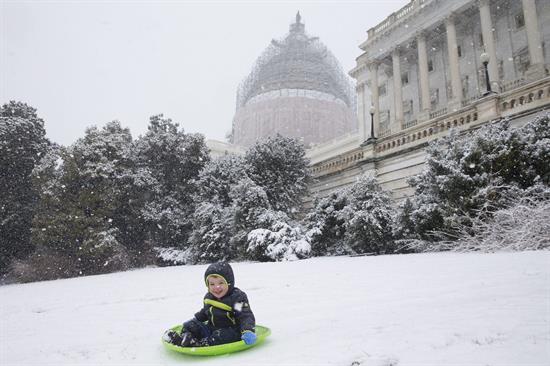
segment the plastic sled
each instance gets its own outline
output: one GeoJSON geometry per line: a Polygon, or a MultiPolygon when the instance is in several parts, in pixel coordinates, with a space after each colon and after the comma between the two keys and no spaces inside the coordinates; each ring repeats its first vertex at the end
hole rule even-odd
{"type": "MultiPolygon", "coordinates": [[[[270,329],[264,326],[256,325],[255,332],[257,336],[257,339],[255,343],[251,345],[246,345],[242,340],[235,342],[212,346],[198,347],[183,347],[172,344],[162,340],[162,342],[166,348],[172,351],[195,356],[214,356],[241,351],[242,351],[261,344],[271,333],[270,329]]],[[[169,329],[181,333],[182,325],[178,325],[169,329]]]]}

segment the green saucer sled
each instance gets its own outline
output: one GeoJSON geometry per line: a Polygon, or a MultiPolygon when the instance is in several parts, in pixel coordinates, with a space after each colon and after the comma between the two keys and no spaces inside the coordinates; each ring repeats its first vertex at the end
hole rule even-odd
{"type": "MultiPolygon", "coordinates": [[[[246,345],[243,340],[239,341],[220,345],[201,347],[183,347],[172,344],[162,340],[162,342],[167,349],[177,352],[190,355],[201,356],[213,356],[242,351],[261,344],[271,333],[270,329],[264,326],[256,325],[256,331],[257,339],[255,343],[251,345],[246,345]]],[[[170,329],[181,334],[182,325],[178,325],[170,329]]]]}

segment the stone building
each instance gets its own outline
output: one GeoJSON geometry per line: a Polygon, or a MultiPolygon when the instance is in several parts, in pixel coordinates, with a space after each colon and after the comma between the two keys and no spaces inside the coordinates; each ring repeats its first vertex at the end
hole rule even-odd
{"type": "Polygon", "coordinates": [[[356,108],[356,95],[350,78],[344,73],[335,57],[317,37],[310,37],[305,31],[305,27],[298,12],[295,23],[291,24],[289,33],[281,40],[274,40],[258,59],[250,74],[240,86],[237,95],[237,107],[233,122],[232,143],[246,147],[251,145],[261,138],[278,134],[301,139],[306,146],[333,139],[334,137],[357,131],[356,108]]]}
{"type": "Polygon", "coordinates": [[[318,181],[312,188],[313,193],[322,195],[353,182],[360,173],[369,172],[377,177],[385,189],[391,190],[395,198],[399,199],[412,193],[405,180],[422,169],[425,157],[424,149],[428,142],[444,135],[452,128],[464,131],[476,128],[492,120],[508,117],[519,125],[550,108],[550,79],[547,74],[550,57],[550,0],[412,0],[409,4],[387,17],[383,22],[368,30],[368,39],[359,46],[363,53],[356,59],[357,65],[349,74],[357,80],[358,114],[358,134],[313,147],[307,152],[312,162],[312,170],[318,181]]]}

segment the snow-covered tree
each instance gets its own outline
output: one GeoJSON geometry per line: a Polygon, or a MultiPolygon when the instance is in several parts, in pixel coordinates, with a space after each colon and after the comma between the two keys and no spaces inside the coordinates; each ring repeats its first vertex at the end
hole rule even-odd
{"type": "Polygon", "coordinates": [[[352,185],[346,191],[349,202],[349,204],[343,208],[341,215],[344,219],[346,224],[346,228],[344,240],[352,249],[359,253],[367,253],[372,252],[378,254],[394,252],[393,234],[393,218],[395,215],[395,210],[393,202],[388,192],[384,191],[375,178],[368,174],[364,174],[352,185]]]}
{"type": "Polygon", "coordinates": [[[394,249],[393,224],[394,225],[395,208],[388,192],[384,191],[374,177],[365,173],[353,184],[333,193],[329,196],[319,200],[305,220],[308,230],[308,236],[311,237],[313,251],[315,255],[331,255],[357,253],[391,253],[394,249]]]}
{"type": "Polygon", "coordinates": [[[197,192],[197,182],[198,174],[209,160],[209,155],[203,136],[198,134],[185,134],[178,124],[160,115],[151,117],[147,133],[136,142],[136,151],[139,166],[147,169],[157,182],[153,190],[148,193],[148,200],[143,211],[144,225],[148,230],[151,241],[162,247],[185,247],[192,228],[191,221],[195,207],[194,197],[197,192]]]}
{"type": "Polygon", "coordinates": [[[233,218],[231,216],[231,212],[228,207],[224,207],[217,203],[203,202],[196,207],[193,220],[194,228],[190,241],[192,245],[194,260],[201,262],[211,262],[234,259],[237,254],[235,248],[232,248],[231,241],[234,230],[233,218]]]}
{"type": "Polygon", "coordinates": [[[318,199],[315,203],[313,209],[309,212],[304,221],[308,230],[308,234],[311,238],[312,250],[312,254],[317,256],[330,255],[337,255],[348,254],[353,252],[344,242],[344,236],[346,229],[346,221],[341,211],[348,205],[347,190],[341,190],[331,193],[329,196],[318,199]]]}
{"type": "Polygon", "coordinates": [[[44,249],[72,259],[79,274],[101,273],[110,270],[125,269],[129,267],[128,251],[138,252],[142,249],[144,230],[135,220],[140,208],[132,209],[137,192],[141,190],[142,181],[132,156],[132,138],[128,129],[121,127],[119,121],[112,121],[102,128],[92,127],[87,129],[84,137],[78,140],[70,147],[51,152],[35,172],[37,179],[47,177],[43,182],[37,214],[33,223],[33,242],[44,249]]]}
{"type": "Polygon", "coordinates": [[[49,145],[49,141],[45,137],[44,121],[37,116],[35,109],[22,102],[11,101],[0,108],[0,273],[4,273],[14,258],[25,258],[35,249],[31,243],[31,225],[35,210],[38,192],[33,188],[31,176],[33,170],[40,161],[49,145]]]}
{"type": "Polygon", "coordinates": [[[311,250],[311,239],[300,225],[294,224],[286,214],[280,211],[276,211],[266,210],[258,219],[260,226],[267,228],[260,228],[250,231],[247,236],[247,252],[250,259],[262,261],[288,261],[302,259],[309,257],[311,250]]]}
{"type": "Polygon", "coordinates": [[[452,235],[447,232],[435,231],[432,235],[439,239],[438,241],[415,240],[404,240],[403,243],[409,248],[416,251],[481,251],[486,252],[507,251],[542,250],[550,249],[550,194],[550,187],[543,184],[538,184],[532,187],[520,191],[516,190],[514,195],[508,196],[504,203],[499,205],[489,216],[482,210],[473,213],[469,218],[468,223],[458,222],[454,225],[452,235]]]}
{"type": "MultiPolygon", "coordinates": [[[[272,223],[261,219],[274,214],[283,214],[286,218],[280,222],[290,226],[290,216],[294,214],[301,204],[301,197],[305,193],[306,183],[310,176],[303,146],[294,140],[277,136],[257,144],[248,150],[244,158],[229,155],[212,161],[206,165],[197,180],[197,202],[201,202],[193,216],[193,232],[190,242],[196,252],[198,261],[228,259],[266,259],[265,249],[247,250],[249,246],[248,235],[252,230],[263,229],[279,232],[280,228],[274,228],[272,223]]],[[[281,253],[268,257],[273,260],[292,256],[281,253]]],[[[278,248],[287,247],[286,243],[278,248]]]]}
{"type": "Polygon", "coordinates": [[[280,210],[292,216],[300,209],[302,196],[307,192],[307,184],[311,177],[308,167],[308,160],[305,156],[305,149],[302,143],[294,139],[277,135],[274,137],[270,137],[255,144],[245,154],[246,171],[248,175],[256,184],[264,189],[271,205],[276,210],[280,210]]]}
{"type": "Polygon", "coordinates": [[[230,191],[232,186],[238,183],[246,175],[243,158],[239,156],[229,154],[209,161],[201,171],[197,180],[197,200],[201,202],[207,201],[210,202],[217,202],[226,208],[231,205],[230,191]]]}
{"type": "Polygon", "coordinates": [[[510,195],[539,183],[550,185],[550,137],[549,118],[547,114],[532,121],[520,128],[512,128],[507,120],[490,124],[470,134],[463,135],[453,132],[449,136],[431,143],[427,150],[426,166],[423,172],[409,180],[409,184],[415,188],[415,194],[411,201],[413,206],[409,219],[415,236],[422,239],[428,239],[431,231],[448,231],[452,234],[452,227],[461,224],[467,225],[473,212],[485,211],[489,216],[510,195]]]}

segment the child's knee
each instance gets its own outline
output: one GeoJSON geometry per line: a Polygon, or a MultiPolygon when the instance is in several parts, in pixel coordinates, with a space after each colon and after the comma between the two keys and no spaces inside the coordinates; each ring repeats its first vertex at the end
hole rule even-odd
{"type": "Polygon", "coordinates": [[[225,329],[218,329],[213,331],[212,334],[208,337],[208,341],[209,345],[216,345],[234,342],[240,339],[238,332],[237,332],[230,328],[225,329]]]}
{"type": "Polygon", "coordinates": [[[204,338],[208,336],[210,332],[209,331],[206,325],[195,319],[193,319],[184,323],[183,326],[184,330],[190,332],[194,336],[197,338],[204,338]]]}

